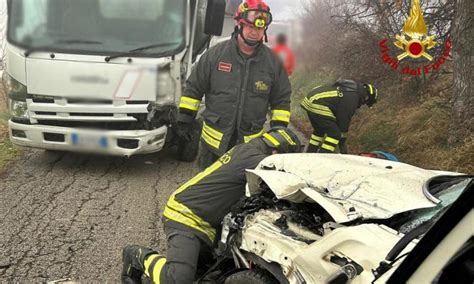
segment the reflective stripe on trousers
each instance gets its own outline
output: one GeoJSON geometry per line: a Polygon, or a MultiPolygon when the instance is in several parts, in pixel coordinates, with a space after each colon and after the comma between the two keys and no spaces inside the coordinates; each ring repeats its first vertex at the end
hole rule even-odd
{"type": "Polygon", "coordinates": [[[214,241],[216,234],[216,230],[207,222],[198,216],[189,208],[183,204],[180,203],[175,199],[176,195],[184,191],[221,167],[223,164],[219,159],[216,162],[194,177],[179,188],[172,194],[167,203],[165,209],[163,213],[164,216],[169,219],[194,229],[206,235],[212,243],[214,241]]]}

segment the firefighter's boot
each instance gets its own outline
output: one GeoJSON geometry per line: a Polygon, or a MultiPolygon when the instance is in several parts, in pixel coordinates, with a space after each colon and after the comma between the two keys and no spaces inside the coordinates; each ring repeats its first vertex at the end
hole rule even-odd
{"type": "Polygon", "coordinates": [[[140,246],[136,245],[129,245],[124,248],[122,256],[123,265],[121,277],[122,283],[127,284],[142,284],[141,278],[144,272],[144,264],[146,257],[152,254],[156,254],[158,253],[145,247],[140,246]]]}

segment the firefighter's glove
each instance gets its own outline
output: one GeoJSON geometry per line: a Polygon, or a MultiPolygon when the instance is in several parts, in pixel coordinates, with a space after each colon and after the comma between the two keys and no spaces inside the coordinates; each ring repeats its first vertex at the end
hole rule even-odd
{"type": "Polygon", "coordinates": [[[176,126],[176,128],[175,132],[177,136],[180,140],[184,142],[188,142],[191,141],[192,137],[191,136],[192,127],[192,123],[178,122],[176,126]]]}

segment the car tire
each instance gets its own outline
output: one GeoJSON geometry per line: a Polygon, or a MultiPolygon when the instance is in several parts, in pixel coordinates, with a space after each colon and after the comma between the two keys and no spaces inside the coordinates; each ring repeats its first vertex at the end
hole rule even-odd
{"type": "Polygon", "coordinates": [[[195,160],[198,153],[199,148],[199,144],[201,132],[201,127],[198,121],[194,121],[192,124],[191,129],[191,137],[190,141],[179,141],[178,144],[178,159],[181,161],[187,162],[191,162],[195,160]]]}
{"type": "Polygon", "coordinates": [[[278,283],[270,274],[265,271],[257,269],[251,270],[245,270],[237,272],[231,275],[225,279],[224,284],[269,284],[278,283]]]}

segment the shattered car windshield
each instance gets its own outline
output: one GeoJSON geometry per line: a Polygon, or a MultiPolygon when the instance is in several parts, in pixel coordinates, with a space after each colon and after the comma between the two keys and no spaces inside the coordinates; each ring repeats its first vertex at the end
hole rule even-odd
{"type": "Polygon", "coordinates": [[[413,214],[410,214],[408,220],[401,225],[399,231],[405,234],[416,228],[420,225],[428,221],[433,220],[433,221],[440,217],[441,214],[459,197],[469,184],[472,179],[471,177],[465,177],[460,179],[455,182],[445,182],[432,187],[430,191],[435,198],[441,201],[434,207],[424,209],[420,209],[413,212],[413,214]]]}
{"type": "Polygon", "coordinates": [[[78,53],[97,54],[113,54],[155,44],[156,48],[145,50],[138,55],[162,56],[175,54],[183,48],[185,43],[185,25],[186,1],[182,0],[168,1],[162,0],[24,0],[12,1],[11,12],[13,16],[9,17],[8,30],[8,40],[12,43],[28,50],[37,50],[78,53]]]}

